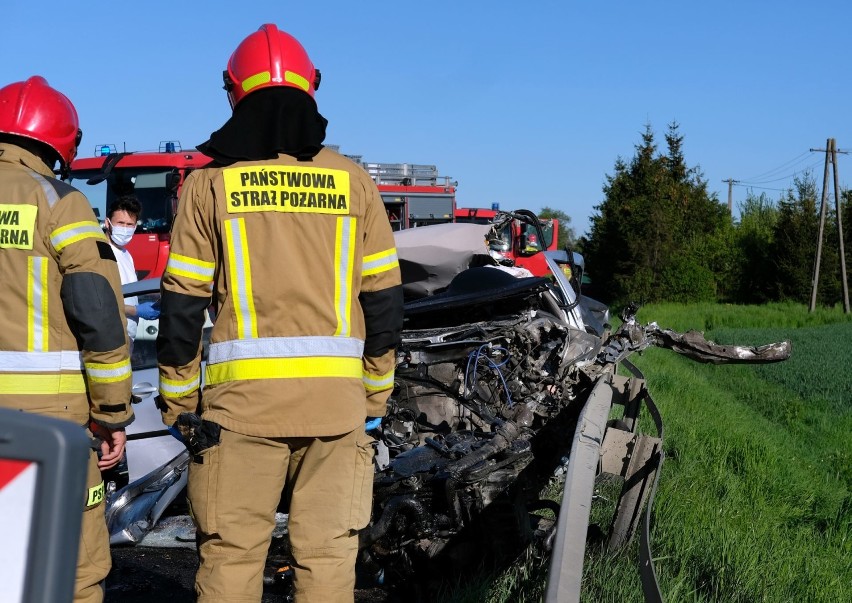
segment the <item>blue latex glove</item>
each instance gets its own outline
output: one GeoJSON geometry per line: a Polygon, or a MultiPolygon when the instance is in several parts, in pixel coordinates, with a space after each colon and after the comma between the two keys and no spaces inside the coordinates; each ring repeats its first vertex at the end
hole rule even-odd
{"type": "Polygon", "coordinates": [[[158,318],[160,314],[159,302],[144,302],[137,305],[137,316],[147,320],[154,320],[158,318]]]}
{"type": "Polygon", "coordinates": [[[367,417],[365,424],[365,431],[368,432],[377,429],[381,426],[382,417],[367,417]]]}
{"type": "Polygon", "coordinates": [[[185,445],[185,441],[180,431],[175,424],[167,427],[168,432],[176,439],[185,445]]]}

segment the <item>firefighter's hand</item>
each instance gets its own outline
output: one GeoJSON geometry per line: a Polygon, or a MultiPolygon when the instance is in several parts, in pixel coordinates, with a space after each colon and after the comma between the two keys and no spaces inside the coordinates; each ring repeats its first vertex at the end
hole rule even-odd
{"type": "Polygon", "coordinates": [[[100,446],[100,453],[98,463],[99,469],[103,471],[111,468],[118,464],[123,455],[127,439],[124,428],[112,430],[95,423],[91,423],[90,428],[93,434],[102,440],[100,446]]]}

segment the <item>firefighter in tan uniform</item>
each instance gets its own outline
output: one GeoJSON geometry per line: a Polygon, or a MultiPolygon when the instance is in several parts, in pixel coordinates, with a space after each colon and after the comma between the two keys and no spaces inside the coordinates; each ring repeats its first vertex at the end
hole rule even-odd
{"type": "Polygon", "coordinates": [[[262,593],[262,575],[282,488],[289,511],[289,532],[295,563],[294,584],[298,603],[353,601],[358,530],[369,523],[372,493],[372,438],[364,433],[365,418],[382,416],[394,382],[395,349],[402,327],[402,290],[393,235],[377,188],[364,170],[346,158],[322,146],[327,121],[318,113],[314,97],[320,75],[297,40],[268,24],[242,41],[231,57],[224,77],[234,115],[198,149],[215,158],[212,164],[191,174],[184,185],[171,238],[171,252],[163,279],[158,354],[160,365],[160,403],[165,425],[182,432],[194,459],[189,472],[188,496],[199,535],[200,566],[195,582],[199,602],[260,601],[262,593]],[[210,300],[217,311],[201,393],[201,330],[210,300]]]}
{"type": "MultiPolygon", "coordinates": [[[[114,466],[121,458],[126,440],[124,429],[134,418],[130,405],[131,375],[119,276],[114,256],[86,198],[71,186],[54,178],[53,167],[58,159],[64,172],[75,155],[80,136],[76,110],[68,99],[38,76],[0,88],[0,255],[0,272],[3,276],[3,310],[0,314],[0,406],[70,420],[100,438],[100,461],[94,448],[90,456],[87,487],[77,566],[74,602],[98,602],[103,600],[103,581],[110,569],[109,539],[104,518],[104,485],[99,471],[114,466]]],[[[73,559],[76,552],[68,551],[68,559],[73,559]]]]}

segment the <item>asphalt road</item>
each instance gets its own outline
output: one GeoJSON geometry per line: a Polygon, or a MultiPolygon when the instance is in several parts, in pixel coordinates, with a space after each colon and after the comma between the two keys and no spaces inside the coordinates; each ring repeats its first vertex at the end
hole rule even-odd
{"type": "MultiPolygon", "coordinates": [[[[135,547],[112,547],[113,568],[107,579],[105,603],[146,603],[167,601],[171,603],[195,603],[193,584],[198,563],[195,550],[187,548],[157,548],[139,546],[135,547]]],[[[356,603],[396,603],[402,600],[378,588],[357,588],[355,594],[356,603]]],[[[289,585],[268,580],[272,584],[265,584],[262,603],[279,603],[291,601],[289,585]]]]}

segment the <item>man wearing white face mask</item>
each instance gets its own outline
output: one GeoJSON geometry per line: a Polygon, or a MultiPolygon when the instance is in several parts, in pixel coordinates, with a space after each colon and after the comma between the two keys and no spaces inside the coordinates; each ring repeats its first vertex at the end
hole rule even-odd
{"type": "MultiPolygon", "coordinates": [[[[105,223],[106,231],[118,265],[122,285],[137,281],[134,260],[126,247],[130,242],[134,234],[141,211],[141,206],[137,199],[131,195],[126,195],[118,198],[109,206],[105,223]]],[[[135,339],[139,317],[152,321],[159,317],[159,311],[150,301],[139,304],[136,297],[125,298],[125,311],[127,318],[127,331],[131,342],[135,339]]]]}

